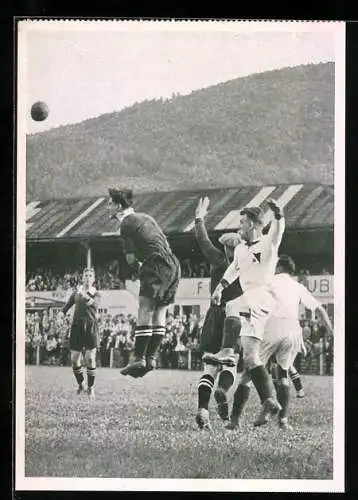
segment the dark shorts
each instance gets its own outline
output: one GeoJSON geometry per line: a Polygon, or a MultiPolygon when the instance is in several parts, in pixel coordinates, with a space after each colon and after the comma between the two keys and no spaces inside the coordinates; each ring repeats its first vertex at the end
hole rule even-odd
{"type": "Polygon", "coordinates": [[[87,320],[83,320],[72,324],[71,329],[70,335],[69,346],[70,350],[78,351],[82,351],[82,349],[91,350],[97,348],[99,344],[99,339],[98,326],[96,321],[87,320]]]}
{"type": "Polygon", "coordinates": [[[145,261],[141,267],[139,276],[140,282],[140,289],[139,294],[140,296],[155,300],[157,306],[167,306],[174,303],[181,275],[180,265],[178,259],[173,255],[164,256],[164,255],[153,254],[150,258],[145,261]]]}
{"type": "Polygon", "coordinates": [[[207,352],[215,354],[220,350],[222,342],[223,336],[223,331],[224,323],[226,315],[225,312],[225,307],[219,306],[211,305],[207,312],[202,328],[201,332],[200,341],[200,349],[202,353],[207,352]]]}

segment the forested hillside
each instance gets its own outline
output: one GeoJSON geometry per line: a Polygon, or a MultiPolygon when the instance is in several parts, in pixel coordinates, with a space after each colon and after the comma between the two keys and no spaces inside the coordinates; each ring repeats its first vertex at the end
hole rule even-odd
{"type": "Polygon", "coordinates": [[[145,101],[120,111],[27,137],[27,200],[106,194],[108,185],[121,184],[139,191],[187,189],[293,182],[311,182],[333,183],[334,121],[334,63],[326,63],[279,70],[243,77],[168,100],[145,101]]]}

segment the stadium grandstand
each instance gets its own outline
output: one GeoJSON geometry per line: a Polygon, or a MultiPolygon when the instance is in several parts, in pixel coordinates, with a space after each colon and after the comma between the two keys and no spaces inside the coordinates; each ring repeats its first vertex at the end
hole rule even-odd
{"type": "MultiPolygon", "coordinates": [[[[145,212],[153,216],[162,227],[182,265],[182,277],[175,306],[169,312],[174,317],[196,318],[199,325],[210,303],[209,268],[195,241],[194,226],[194,212],[200,196],[208,196],[210,200],[209,214],[206,219],[207,230],[215,243],[223,232],[236,230],[240,211],[244,206],[260,205],[265,209],[265,200],[272,196],[284,209],[286,220],[286,230],[280,251],[292,256],[297,263],[298,276],[321,302],[327,306],[329,314],[333,320],[333,229],[334,191],[332,186],[312,183],[236,187],[204,190],[139,193],[135,201],[136,210],[145,212]]],[[[51,309],[58,310],[80,278],[80,272],[84,266],[92,266],[96,269],[97,285],[102,291],[100,310],[101,314],[113,317],[134,317],[136,313],[138,284],[124,254],[120,236],[116,234],[117,222],[110,218],[107,206],[108,199],[104,196],[98,197],[70,198],[32,201],[27,205],[26,222],[26,268],[27,312],[32,313],[51,309]]],[[[307,320],[314,322],[314,318],[307,318],[306,311],[302,311],[302,321],[307,320]]],[[[183,342],[183,346],[195,340],[187,336],[183,342]]]]}

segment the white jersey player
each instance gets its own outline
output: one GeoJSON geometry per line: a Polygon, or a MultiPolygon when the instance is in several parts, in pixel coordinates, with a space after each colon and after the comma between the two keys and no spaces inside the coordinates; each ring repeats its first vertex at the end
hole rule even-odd
{"type": "MultiPolygon", "coordinates": [[[[212,298],[214,303],[220,303],[223,290],[238,277],[242,290],[242,295],[227,303],[222,348],[217,354],[207,356],[203,361],[213,363],[235,365],[237,361],[234,351],[240,332],[244,366],[249,371],[263,405],[261,420],[265,418],[268,413],[275,412],[279,409],[279,405],[273,399],[272,389],[269,375],[259,356],[260,343],[268,316],[274,304],[274,297],[268,286],[274,274],[278,257],[278,252],[285,227],[285,221],[280,208],[275,201],[269,200],[268,205],[273,215],[268,235],[262,235],[263,213],[260,207],[247,207],[241,211],[240,227],[238,231],[244,242],[236,247],[233,261],[225,273],[212,298]],[[241,327],[238,332],[236,327],[237,317],[241,322],[241,327]],[[231,323],[235,325],[235,329],[231,327],[231,323]]],[[[228,391],[234,381],[233,380],[224,387],[218,387],[215,395],[216,399],[225,399],[228,391]]]]}
{"type": "MultiPolygon", "coordinates": [[[[274,295],[276,303],[266,324],[262,342],[260,346],[260,359],[265,366],[270,358],[275,355],[278,368],[278,378],[277,397],[282,408],[279,413],[279,423],[281,428],[288,429],[287,412],[289,397],[288,371],[302,346],[302,331],[299,321],[299,307],[301,303],[308,309],[315,312],[321,318],[329,333],[332,333],[332,327],[327,314],[323,307],[304,286],[291,277],[295,272],[295,264],[290,257],[283,255],[277,260],[276,273],[269,285],[274,295]]],[[[236,390],[229,428],[235,428],[237,424],[248,395],[249,389],[247,385],[251,379],[249,371],[245,371],[236,390]]],[[[268,421],[266,417],[262,424],[268,421]]]]}

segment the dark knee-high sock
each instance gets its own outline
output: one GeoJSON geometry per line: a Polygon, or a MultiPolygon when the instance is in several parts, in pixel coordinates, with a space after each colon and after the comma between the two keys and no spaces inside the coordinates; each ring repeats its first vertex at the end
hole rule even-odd
{"type": "Polygon", "coordinates": [[[279,413],[279,418],[283,418],[287,417],[289,400],[289,386],[286,382],[286,384],[279,383],[277,397],[280,404],[282,408],[279,413]]]}
{"type": "Polygon", "coordinates": [[[93,368],[87,367],[87,380],[88,388],[92,387],[94,386],[96,371],[96,367],[91,367],[93,368]]]}
{"type": "Polygon", "coordinates": [[[136,327],[135,332],[135,342],[134,353],[136,360],[145,359],[148,345],[151,339],[152,333],[152,325],[141,325],[136,327]]]}
{"type": "Polygon", "coordinates": [[[82,366],[72,366],[73,373],[78,384],[79,385],[83,384],[84,380],[83,369],[82,371],[82,366]]]}
{"type": "Polygon", "coordinates": [[[262,404],[268,398],[272,397],[272,387],[270,383],[270,377],[266,369],[263,365],[260,365],[250,370],[251,379],[258,393],[260,399],[262,404]]]}
{"type": "Polygon", "coordinates": [[[302,383],[300,375],[296,369],[297,368],[291,367],[288,372],[293,384],[296,391],[297,392],[303,389],[302,383]]]}
{"type": "Polygon", "coordinates": [[[198,384],[198,408],[201,408],[208,409],[208,406],[212,392],[214,384],[214,379],[210,374],[205,374],[201,376],[201,377],[198,384]]]}
{"type": "Polygon", "coordinates": [[[148,344],[146,355],[148,357],[150,357],[156,359],[158,355],[163,338],[165,334],[166,329],[165,326],[153,326],[152,335],[148,344]]]}
{"type": "Polygon", "coordinates": [[[241,322],[239,318],[231,317],[225,318],[224,326],[222,346],[223,349],[234,349],[237,344],[241,329],[241,322]]]}
{"type": "Polygon", "coordinates": [[[233,400],[232,413],[231,412],[232,417],[236,418],[240,417],[244,407],[249,397],[250,391],[250,387],[246,385],[243,385],[239,384],[235,392],[233,400]]]}

